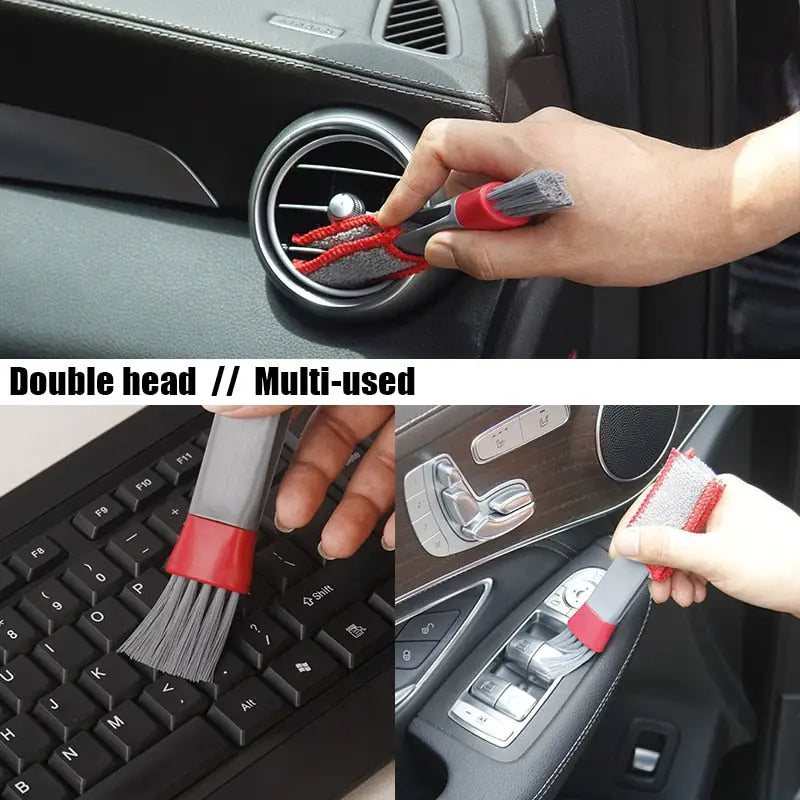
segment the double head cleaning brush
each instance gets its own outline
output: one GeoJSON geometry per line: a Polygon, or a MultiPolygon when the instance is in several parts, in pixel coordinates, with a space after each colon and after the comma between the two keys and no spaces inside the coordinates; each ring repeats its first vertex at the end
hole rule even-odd
{"type": "Polygon", "coordinates": [[[133,659],[158,670],[193,681],[211,681],[236,613],[239,596],[249,592],[258,529],[289,421],[289,412],[280,415],[256,419],[233,419],[220,416],[215,417],[186,521],[166,565],[171,576],[163,592],[149,613],[118,650],[133,659]]]}
{"type": "Polygon", "coordinates": [[[339,289],[357,289],[380,281],[404,278],[429,267],[423,256],[428,240],[435,232],[448,229],[489,230],[496,231],[516,228],[528,223],[537,215],[562,209],[572,205],[572,199],[566,187],[564,175],[552,170],[542,169],[527,172],[512,181],[487,183],[434,206],[422,209],[399,226],[383,228],[370,213],[334,219],[333,224],[291,237],[294,245],[319,253],[313,259],[296,259],[293,263],[298,272],[317,283],[339,289]]]}
{"type": "MultiPolygon", "coordinates": [[[[537,673],[550,682],[573,671],[603,651],[643,585],[651,578],[658,581],[666,580],[674,571],[669,567],[644,565],[619,556],[614,560],[594,591],[572,617],[567,628],[540,647],[536,655],[537,673]]],[[[628,525],[662,525],[701,534],[711,513],[722,495],[724,486],[711,469],[690,452],[686,456],[674,449],[628,525]]]]}

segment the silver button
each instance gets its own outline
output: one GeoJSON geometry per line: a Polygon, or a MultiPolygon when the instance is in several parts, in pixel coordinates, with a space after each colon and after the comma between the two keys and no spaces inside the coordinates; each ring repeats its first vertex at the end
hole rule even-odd
{"type": "Polygon", "coordinates": [[[452,713],[466,724],[488,736],[499,741],[505,741],[512,735],[513,729],[511,723],[484,712],[464,701],[459,701],[452,707],[452,713]]]}
{"type": "Polygon", "coordinates": [[[427,495],[423,492],[419,493],[406,498],[406,503],[409,517],[412,522],[419,519],[429,513],[431,509],[428,502],[427,495]]]}
{"type": "Polygon", "coordinates": [[[556,661],[563,660],[565,654],[545,641],[536,651],[533,655],[529,664],[528,670],[538,675],[546,675],[550,672],[546,667],[556,661]],[[545,667],[544,672],[541,667],[545,667]]]}
{"type": "Polygon", "coordinates": [[[574,609],[579,608],[590,596],[596,587],[595,583],[585,580],[578,580],[567,583],[564,593],[564,599],[568,606],[574,609]]]}
{"type": "Polygon", "coordinates": [[[405,477],[404,482],[404,492],[406,497],[412,496],[424,491],[424,474],[423,467],[419,466],[408,472],[405,477]]]}
{"type": "Polygon", "coordinates": [[[656,771],[662,753],[641,747],[636,747],[634,751],[633,758],[631,766],[634,771],[652,774],[656,771]]]}
{"type": "Polygon", "coordinates": [[[429,539],[441,532],[436,520],[433,516],[433,514],[429,512],[411,522],[418,538],[423,544],[429,539]]]}
{"type": "Polygon", "coordinates": [[[515,686],[508,686],[502,693],[496,703],[496,709],[518,721],[523,720],[530,712],[533,708],[536,702],[534,698],[521,689],[515,686]]]}
{"type": "Polygon", "coordinates": [[[545,601],[545,605],[559,613],[565,615],[569,615],[570,609],[565,603],[562,597],[562,590],[559,586],[559,589],[552,593],[545,601]]]}
{"type": "Polygon", "coordinates": [[[544,645],[543,641],[529,634],[523,633],[516,636],[510,641],[505,650],[505,654],[508,659],[527,670],[533,656],[538,649],[544,645]]]}
{"type": "Polygon", "coordinates": [[[479,512],[479,507],[476,501],[463,489],[448,488],[443,491],[441,495],[442,504],[449,518],[459,527],[467,523],[475,517],[479,512]]]}
{"type": "Polygon", "coordinates": [[[450,547],[444,535],[440,532],[422,543],[424,548],[432,555],[439,557],[450,555],[450,547]]]}
{"type": "Polygon", "coordinates": [[[489,504],[490,508],[497,513],[502,514],[508,514],[532,503],[533,499],[532,493],[528,488],[524,488],[520,486],[513,486],[498,493],[490,499],[489,504]]]}
{"type": "Polygon", "coordinates": [[[475,697],[488,705],[493,707],[499,698],[507,688],[511,688],[509,682],[498,677],[490,673],[484,673],[475,683],[471,690],[471,694],[475,697]]]}
{"type": "Polygon", "coordinates": [[[486,462],[498,457],[518,447],[523,443],[522,432],[519,418],[512,418],[482,434],[473,441],[472,448],[473,456],[478,463],[486,462]]]}
{"type": "Polygon", "coordinates": [[[523,413],[521,417],[521,424],[522,436],[525,443],[532,441],[554,430],[567,422],[569,414],[566,406],[537,406],[523,413]]]}

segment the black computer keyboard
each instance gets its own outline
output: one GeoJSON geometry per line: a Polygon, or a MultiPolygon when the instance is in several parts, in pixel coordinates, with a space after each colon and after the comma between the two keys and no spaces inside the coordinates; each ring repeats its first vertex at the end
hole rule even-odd
{"type": "MultiPolygon", "coordinates": [[[[171,800],[175,798],[338,798],[391,756],[391,722],[375,703],[392,710],[390,656],[394,609],[393,557],[381,548],[377,531],[353,558],[324,563],[317,551],[320,533],[349,475],[340,476],[312,523],[290,534],[278,534],[273,525],[275,488],[264,516],[251,595],[240,600],[240,613],[211,684],[195,684],[156,672],[115,652],[154,604],[168,580],[162,568],[184,520],[206,441],[210,417],[193,409],[147,409],[0,501],[0,768],[3,800],[69,800],[79,795],[88,800],[171,800]],[[14,531],[3,527],[4,509],[14,525],[34,504],[29,523],[14,531]],[[349,736],[358,744],[357,752],[343,740],[349,736]]],[[[275,479],[276,487],[290,457],[301,422],[293,425],[275,479]]]]}

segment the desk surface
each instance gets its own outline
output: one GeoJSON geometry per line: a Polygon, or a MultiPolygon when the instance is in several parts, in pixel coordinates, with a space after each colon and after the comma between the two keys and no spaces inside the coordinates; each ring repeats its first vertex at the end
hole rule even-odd
{"type": "MultiPolygon", "coordinates": [[[[25,407],[0,407],[0,439],[3,457],[0,467],[0,495],[4,494],[138,410],[138,406],[77,406],[25,407]]],[[[394,800],[394,765],[390,764],[348,795],[344,800],[394,800]]]]}

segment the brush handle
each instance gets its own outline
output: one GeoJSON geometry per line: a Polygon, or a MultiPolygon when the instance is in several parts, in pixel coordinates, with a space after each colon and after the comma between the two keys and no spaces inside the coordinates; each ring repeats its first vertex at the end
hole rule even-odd
{"type": "Polygon", "coordinates": [[[289,420],[289,411],[279,415],[250,419],[236,419],[217,415],[214,420],[189,511],[192,515],[248,530],[257,530],[263,513],[272,479],[280,454],[289,420]]]}
{"type": "Polygon", "coordinates": [[[289,411],[280,415],[254,419],[236,419],[215,416],[187,519],[165,566],[168,573],[241,594],[249,592],[258,529],[289,421],[289,411]]]}
{"type": "Polygon", "coordinates": [[[515,228],[526,224],[530,221],[530,217],[511,217],[503,214],[496,210],[488,195],[497,188],[504,184],[500,182],[490,182],[456,196],[454,207],[456,217],[461,228],[471,230],[502,230],[515,228]]]}
{"type": "Polygon", "coordinates": [[[504,183],[498,182],[490,182],[449,199],[435,206],[422,209],[408,220],[420,226],[398,236],[393,243],[400,250],[413,255],[423,255],[428,241],[435,233],[444,230],[464,229],[473,230],[503,230],[519,227],[529,222],[530,217],[512,217],[501,214],[495,210],[488,194],[504,183]]]}

